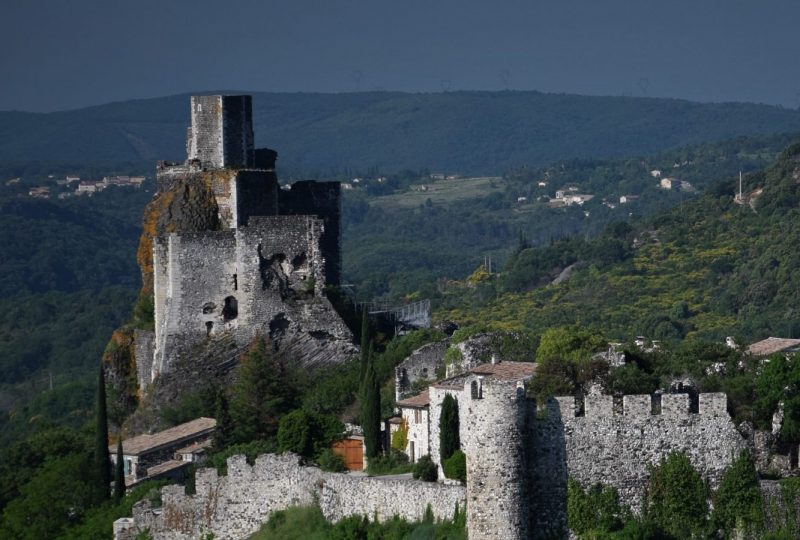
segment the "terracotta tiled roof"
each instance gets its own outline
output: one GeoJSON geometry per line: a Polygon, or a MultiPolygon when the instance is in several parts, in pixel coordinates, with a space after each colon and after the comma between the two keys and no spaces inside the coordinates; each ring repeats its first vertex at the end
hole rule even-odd
{"type": "MultiPolygon", "coordinates": [[[[180,444],[183,440],[202,435],[206,433],[210,434],[216,426],[216,419],[202,417],[154,434],[144,434],[123,441],[123,454],[128,455],[140,455],[174,444],[180,444]]],[[[116,445],[109,445],[109,452],[116,453],[116,445]]]]}
{"type": "Polygon", "coordinates": [[[478,375],[490,376],[501,379],[506,380],[525,378],[532,376],[536,370],[536,364],[528,362],[517,362],[509,361],[507,362],[500,362],[493,364],[490,363],[482,364],[472,369],[471,373],[478,375]]]}
{"type": "Polygon", "coordinates": [[[464,381],[471,375],[479,375],[496,379],[512,381],[530,378],[536,371],[537,364],[529,362],[504,361],[493,364],[489,363],[485,363],[477,366],[467,372],[439,382],[433,386],[445,388],[463,388],[464,381]]]}
{"type": "Polygon", "coordinates": [[[773,337],[769,337],[761,341],[752,344],[748,347],[747,352],[752,355],[757,356],[767,356],[775,353],[780,352],[800,346],[800,339],[779,338],[773,337]]]}
{"type": "Polygon", "coordinates": [[[430,401],[429,395],[429,391],[427,388],[422,392],[415,396],[398,401],[396,404],[398,407],[421,408],[428,406],[430,401]]]}

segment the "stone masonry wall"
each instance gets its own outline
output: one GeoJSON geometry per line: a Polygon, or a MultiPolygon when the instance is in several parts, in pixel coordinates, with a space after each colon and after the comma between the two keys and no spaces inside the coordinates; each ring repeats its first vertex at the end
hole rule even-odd
{"type": "MultiPolygon", "coordinates": [[[[324,262],[319,241],[323,231],[322,220],[311,216],[268,216],[250,218],[249,226],[227,231],[212,231],[201,233],[172,234],[155,240],[154,249],[155,356],[149,379],[172,369],[177,358],[206,340],[231,335],[239,346],[244,346],[257,334],[268,336],[284,351],[306,366],[338,362],[356,353],[351,333],[324,294],[325,283],[324,262]]],[[[140,373],[140,382],[148,383],[147,373],[140,373]]]]}
{"type": "Polygon", "coordinates": [[[148,530],[154,540],[179,540],[196,538],[212,532],[216,539],[236,539],[245,538],[256,531],[276,511],[296,505],[319,504],[326,518],[334,522],[351,515],[377,516],[380,521],[397,515],[411,521],[421,520],[429,503],[435,517],[439,519],[452,519],[456,505],[463,509],[465,505],[464,487],[408,480],[389,480],[335,473],[326,473],[316,468],[300,466],[297,455],[267,455],[259,456],[254,466],[247,465],[244,456],[228,458],[228,475],[219,477],[214,469],[203,469],[197,472],[195,496],[184,495],[182,486],[168,486],[162,489],[162,508],[152,509],[147,501],[134,506],[134,517],[119,520],[114,524],[115,540],[133,540],[141,531],[148,530]]]}
{"type": "Polygon", "coordinates": [[[395,368],[395,386],[396,400],[398,401],[412,395],[412,384],[419,381],[433,381],[437,379],[436,371],[444,367],[444,355],[449,346],[449,338],[424,345],[415,350],[395,368]]]}
{"type": "MultiPolygon", "coordinates": [[[[470,540],[489,539],[511,540],[528,538],[529,529],[527,479],[525,468],[525,426],[529,406],[524,396],[524,388],[515,381],[486,379],[478,376],[466,377],[463,387],[430,387],[431,456],[437,464],[440,460],[440,430],[441,404],[445,395],[450,394],[458,400],[461,446],[467,458],[467,525],[470,540]]],[[[444,473],[440,467],[440,477],[444,473]]]]}
{"type": "Polygon", "coordinates": [[[723,394],[700,394],[698,414],[689,414],[689,398],[687,394],[662,395],[660,413],[655,415],[650,395],[623,396],[623,414],[614,414],[613,396],[586,396],[585,415],[576,417],[575,399],[571,397],[558,398],[547,405],[546,418],[531,423],[531,451],[528,456],[528,466],[531,476],[534,530],[559,530],[565,525],[566,483],[568,474],[586,487],[598,482],[618,488],[622,502],[635,511],[640,510],[649,477],[648,466],[657,464],[670,453],[678,451],[686,454],[698,472],[715,488],[724,471],[746,443],[735,427],[727,411],[727,397],[723,394]]]}

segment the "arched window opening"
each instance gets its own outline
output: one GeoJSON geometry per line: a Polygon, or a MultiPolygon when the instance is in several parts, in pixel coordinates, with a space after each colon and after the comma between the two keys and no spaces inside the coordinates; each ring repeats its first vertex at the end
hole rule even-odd
{"type": "Polygon", "coordinates": [[[209,321],[208,320],[205,324],[206,328],[206,335],[209,336],[210,336],[213,328],[213,322],[209,321]]]}

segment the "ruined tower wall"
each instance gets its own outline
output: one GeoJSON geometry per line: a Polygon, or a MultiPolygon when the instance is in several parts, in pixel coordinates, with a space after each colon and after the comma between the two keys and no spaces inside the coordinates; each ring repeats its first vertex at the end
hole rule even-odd
{"type": "Polygon", "coordinates": [[[727,399],[724,393],[700,394],[699,414],[689,414],[689,398],[687,394],[662,395],[660,412],[654,415],[650,395],[623,396],[623,414],[615,414],[612,396],[587,396],[584,416],[575,417],[575,398],[567,397],[550,402],[546,419],[536,421],[532,429],[532,449],[527,466],[531,470],[533,515],[540,520],[538,528],[549,528],[565,522],[566,482],[567,475],[574,477],[584,488],[599,482],[619,489],[621,502],[635,511],[640,510],[649,477],[648,466],[657,464],[671,452],[684,452],[697,470],[715,488],[726,468],[746,445],[727,412],[727,399]]]}
{"type": "Polygon", "coordinates": [[[229,231],[171,234],[164,238],[159,238],[154,247],[154,260],[156,347],[153,370],[153,376],[170,368],[170,360],[188,348],[212,335],[234,330],[238,324],[236,318],[229,318],[224,311],[226,298],[235,293],[235,248],[234,233],[229,231]]]}
{"type": "Polygon", "coordinates": [[[341,256],[340,252],[341,238],[341,225],[340,221],[341,207],[340,183],[336,182],[299,181],[292,184],[291,189],[279,191],[279,214],[284,215],[314,215],[322,219],[324,226],[324,232],[322,236],[320,245],[325,259],[325,272],[328,284],[339,285],[341,278],[341,256]]]}

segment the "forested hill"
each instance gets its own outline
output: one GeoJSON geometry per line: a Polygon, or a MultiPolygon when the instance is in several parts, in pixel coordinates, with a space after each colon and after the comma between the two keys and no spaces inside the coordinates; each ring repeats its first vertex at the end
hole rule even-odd
{"type": "Polygon", "coordinates": [[[601,330],[605,335],[625,340],[641,334],[653,339],[669,340],[695,336],[719,340],[730,334],[746,342],[772,335],[800,337],[800,250],[800,142],[786,149],[773,165],[762,172],[746,175],[744,184],[745,204],[737,204],[734,198],[737,186],[734,179],[714,185],[700,198],[663,213],[635,228],[623,223],[608,227],[602,236],[592,241],[565,239],[539,250],[522,246],[498,276],[476,274],[468,286],[452,287],[442,301],[453,309],[441,315],[465,324],[491,320],[495,325],[538,332],[547,327],[578,322],[601,330]],[[562,269],[575,264],[571,277],[559,285],[548,284],[562,269]]]}
{"type": "MultiPolygon", "coordinates": [[[[386,92],[334,94],[255,93],[253,101],[257,144],[280,150],[279,165],[289,171],[328,174],[331,170],[360,172],[426,168],[463,174],[498,173],[521,165],[536,166],[567,158],[606,158],[646,154],[688,144],[756,134],[800,131],[800,112],[772,106],[739,103],[707,104],[661,98],[597,97],[531,92],[504,91],[500,92],[456,92],[421,94],[386,92]]],[[[0,161],[49,160],[102,163],[130,162],[151,165],[154,159],[182,159],[185,154],[185,131],[189,121],[188,94],[168,97],[122,102],[71,111],[48,113],[0,112],[0,161]]]]}

